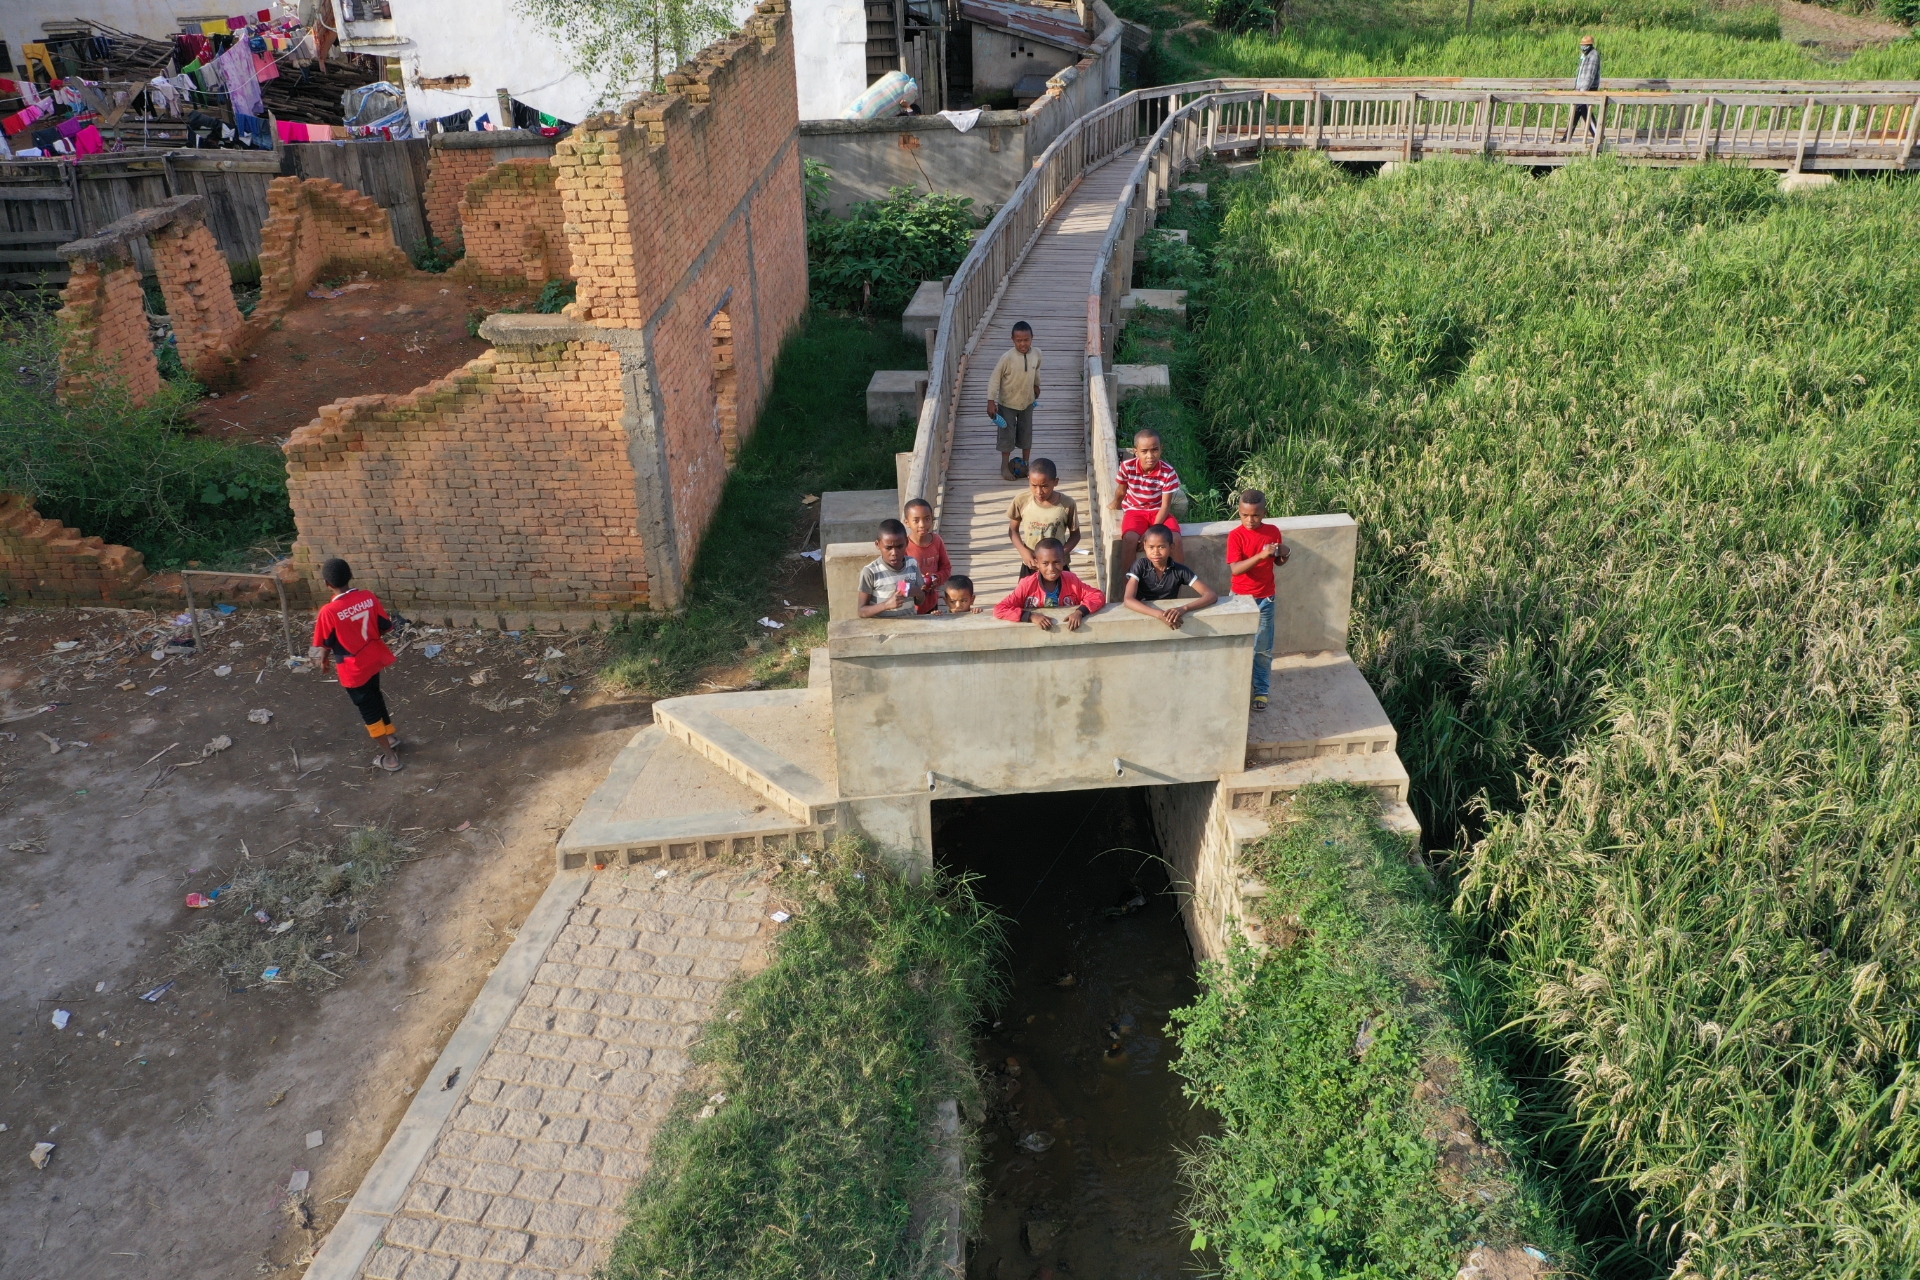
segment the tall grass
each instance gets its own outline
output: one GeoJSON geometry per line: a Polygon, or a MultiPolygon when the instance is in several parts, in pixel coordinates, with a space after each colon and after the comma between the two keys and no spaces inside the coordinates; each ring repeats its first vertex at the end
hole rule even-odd
{"type": "Polygon", "coordinates": [[[1272,949],[1262,954],[1238,944],[1226,964],[1203,966],[1201,999],[1175,1014],[1187,1097],[1221,1114],[1224,1130],[1193,1153],[1187,1167],[1196,1250],[1212,1249],[1227,1277],[1365,1276],[1370,1280],[1445,1280],[1477,1244],[1511,1252],[1530,1246],[1568,1273],[1580,1273],[1582,1259],[1552,1194],[1535,1182],[1514,1132],[1515,1092],[1478,1050],[1467,1007],[1452,996],[1463,975],[1453,955],[1444,899],[1434,878],[1408,856],[1407,841],[1380,828],[1378,800],[1360,787],[1321,786],[1301,793],[1276,831],[1247,852],[1244,868],[1269,887],[1255,911],[1272,949]]]}
{"type": "Polygon", "coordinates": [[[602,1273],[610,1280],[786,1280],[791,1277],[902,1277],[933,1273],[940,1226],[925,1212],[939,1196],[966,1197],[969,1188],[941,1169],[935,1123],[937,1104],[952,1098],[972,1110],[977,1089],[969,1052],[969,1027],[998,994],[1002,940],[998,918],[974,897],[967,882],[932,872],[917,886],[899,879],[852,841],[785,871],[781,888],[803,902],[773,947],[768,966],[727,990],[693,1055],[704,1068],[702,1087],[682,1100],[651,1148],[652,1168],[630,1195],[628,1221],[602,1273]]]}
{"type": "Polygon", "coordinates": [[[1780,196],[1771,174],[1718,167],[1666,172],[1587,162],[1544,179],[1486,163],[1427,163],[1389,179],[1355,180],[1315,157],[1276,157],[1234,193],[1221,244],[1204,340],[1216,447],[1247,449],[1240,478],[1272,490],[1278,510],[1351,510],[1362,530],[1353,647],[1396,722],[1429,833],[1463,850],[1460,910],[1496,948],[1514,1016],[1559,1075],[1543,1085],[1571,1166],[1637,1205],[1639,1240],[1684,1276],[1868,1276],[1920,1271],[1920,1112],[1908,1104],[1919,1052],[1913,852],[1920,825],[1920,761],[1910,731],[1920,696],[1915,566],[1920,563],[1920,254],[1920,185],[1903,178],[1855,178],[1810,198],[1780,196]]]}

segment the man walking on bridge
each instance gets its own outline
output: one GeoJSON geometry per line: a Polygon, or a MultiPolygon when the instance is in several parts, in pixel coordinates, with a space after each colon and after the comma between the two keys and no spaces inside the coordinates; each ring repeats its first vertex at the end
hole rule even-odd
{"type": "MultiPolygon", "coordinates": [[[[1599,93],[1601,82],[1601,56],[1591,35],[1585,35],[1581,41],[1581,54],[1577,70],[1574,88],[1576,92],[1599,93]]],[[[1564,140],[1570,140],[1574,131],[1585,121],[1590,137],[1596,133],[1596,123],[1591,117],[1589,104],[1576,104],[1564,140]]]]}

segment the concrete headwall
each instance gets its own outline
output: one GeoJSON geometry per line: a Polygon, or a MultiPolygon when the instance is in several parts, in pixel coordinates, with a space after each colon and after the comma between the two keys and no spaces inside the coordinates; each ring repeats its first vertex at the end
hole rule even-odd
{"type": "MultiPolygon", "coordinates": [[[[1349,514],[1280,517],[1270,521],[1281,530],[1285,544],[1291,549],[1289,562],[1276,568],[1276,654],[1346,651],[1357,543],[1357,525],[1349,514]]],[[[1237,520],[1191,524],[1183,529],[1183,561],[1223,597],[1230,591],[1231,575],[1227,572],[1226,541],[1237,520]]]]}
{"type": "Polygon", "coordinates": [[[839,790],[847,798],[917,793],[942,798],[1213,779],[1243,766],[1256,609],[1246,601],[1224,601],[1174,629],[1112,605],[1075,631],[1009,623],[984,615],[832,623],[828,642],[839,790]]]}

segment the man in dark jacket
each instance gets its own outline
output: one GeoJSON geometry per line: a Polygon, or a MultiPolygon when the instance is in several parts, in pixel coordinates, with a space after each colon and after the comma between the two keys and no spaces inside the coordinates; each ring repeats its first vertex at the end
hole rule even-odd
{"type": "MultiPolygon", "coordinates": [[[[1576,75],[1574,88],[1576,92],[1599,93],[1601,84],[1601,56],[1591,35],[1581,37],[1581,54],[1576,75]]],[[[1590,135],[1596,132],[1596,123],[1591,117],[1589,104],[1581,103],[1574,106],[1573,113],[1565,139],[1570,139],[1574,131],[1584,122],[1590,135]]]]}

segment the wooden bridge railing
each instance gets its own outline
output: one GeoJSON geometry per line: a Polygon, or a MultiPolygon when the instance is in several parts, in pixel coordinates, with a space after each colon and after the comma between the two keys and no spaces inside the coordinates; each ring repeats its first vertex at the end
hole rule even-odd
{"type": "Polygon", "coordinates": [[[1557,164],[1604,151],[1641,164],[1686,164],[1718,159],[1791,170],[1914,169],[1920,124],[1920,82],[1614,82],[1588,95],[1553,89],[1550,82],[1474,80],[1327,82],[1240,79],[1206,81],[1132,91],[1086,113],[1057,136],[981,235],[947,288],[903,501],[922,494],[939,503],[951,447],[957,387],[994,298],[1083,173],[1145,139],[1089,282],[1087,371],[1095,536],[1102,588],[1116,581],[1114,534],[1103,517],[1117,470],[1115,409],[1106,375],[1134,244],[1153,224],[1160,202],[1202,153],[1321,148],[1346,161],[1405,160],[1441,153],[1485,154],[1527,165],[1557,164]]]}

